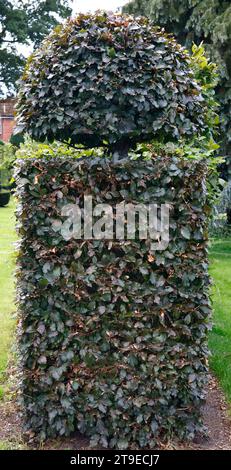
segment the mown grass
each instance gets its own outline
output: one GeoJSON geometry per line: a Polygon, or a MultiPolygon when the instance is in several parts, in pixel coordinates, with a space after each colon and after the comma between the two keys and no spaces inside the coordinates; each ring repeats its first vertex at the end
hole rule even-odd
{"type": "Polygon", "coordinates": [[[14,270],[14,243],[16,240],[14,210],[15,204],[13,198],[12,198],[9,205],[5,207],[0,207],[0,400],[3,394],[4,373],[6,369],[15,321],[13,318],[12,314],[14,310],[14,278],[13,274],[14,270]]]}
{"type": "Polygon", "coordinates": [[[211,264],[210,271],[214,284],[212,290],[213,312],[213,318],[214,326],[209,338],[209,344],[212,354],[210,361],[211,367],[221,384],[230,403],[231,403],[231,239],[226,240],[213,240],[211,244],[210,255],[211,264]]]}

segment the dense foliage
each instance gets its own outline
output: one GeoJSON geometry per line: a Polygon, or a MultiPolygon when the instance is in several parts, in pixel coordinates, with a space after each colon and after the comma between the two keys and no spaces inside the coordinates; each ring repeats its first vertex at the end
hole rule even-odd
{"type": "Polygon", "coordinates": [[[46,35],[58,24],[62,17],[65,18],[71,14],[71,9],[68,1],[64,0],[0,0],[0,22],[1,26],[0,31],[0,96],[4,94],[3,84],[11,93],[15,91],[16,82],[19,78],[25,64],[25,58],[20,50],[19,45],[31,47],[31,45],[37,46],[46,35]]]}
{"type": "Polygon", "coordinates": [[[213,217],[210,224],[209,231],[211,237],[216,237],[220,238],[231,237],[231,182],[225,184],[224,190],[220,193],[220,196],[213,208],[213,217]]]}
{"type": "MultiPolygon", "coordinates": [[[[147,15],[157,24],[164,26],[168,32],[172,32],[180,43],[190,48],[193,42],[199,45],[202,40],[210,58],[219,65],[219,83],[216,90],[216,96],[221,105],[221,117],[222,139],[223,143],[222,148],[223,153],[228,156],[227,162],[230,167],[231,155],[231,53],[230,43],[231,39],[231,5],[229,1],[225,0],[134,0],[124,9],[138,15],[147,15]]],[[[231,167],[228,172],[231,174],[231,167]]]]}
{"type": "Polygon", "coordinates": [[[79,158],[84,155],[85,157],[90,156],[94,153],[99,155],[102,153],[102,149],[92,150],[76,149],[64,143],[56,141],[50,143],[46,141],[42,143],[35,141],[26,135],[24,139],[24,143],[20,145],[19,149],[17,150],[16,155],[17,159],[24,159],[49,157],[53,158],[58,157],[67,157],[79,158]]]}
{"type": "Polygon", "coordinates": [[[59,27],[45,40],[41,48],[36,51],[29,60],[22,78],[18,109],[18,129],[26,131],[36,140],[70,140],[72,144],[80,143],[89,148],[107,144],[111,148],[125,154],[128,148],[136,143],[149,140],[154,137],[164,141],[169,140],[176,140],[181,136],[201,135],[209,130],[206,122],[207,104],[190,68],[189,57],[173,38],[157,28],[145,18],[135,20],[131,16],[112,15],[99,12],[94,15],[80,15],[68,21],[63,27],[59,27]]]}
{"type": "Polygon", "coordinates": [[[18,215],[21,244],[19,249],[18,270],[19,339],[22,397],[27,428],[43,439],[48,436],[67,435],[76,429],[90,437],[93,445],[120,449],[133,448],[155,448],[157,438],[177,436],[191,438],[202,425],[199,418],[207,369],[207,333],[210,311],[207,292],[209,283],[207,272],[207,214],[209,209],[204,185],[206,172],[206,164],[171,156],[155,155],[114,166],[109,159],[38,158],[22,160],[17,171],[17,192],[19,199],[18,215]],[[152,253],[149,240],[65,240],[57,228],[66,219],[60,215],[64,205],[78,201],[82,208],[84,194],[92,194],[94,203],[109,203],[115,205],[122,201],[141,203],[155,202],[159,204],[169,202],[171,207],[170,226],[170,243],[165,251],[152,253]]]}
{"type": "Polygon", "coordinates": [[[16,152],[17,148],[13,145],[9,143],[2,143],[0,141],[0,170],[7,170],[11,173],[13,172],[13,168],[16,157],[16,152]]]}
{"type": "Polygon", "coordinates": [[[19,101],[19,128],[43,144],[36,143],[27,138],[17,154],[25,159],[18,164],[17,181],[19,231],[21,238],[18,262],[19,345],[23,410],[27,429],[43,440],[48,436],[67,435],[76,429],[91,438],[92,445],[116,448],[154,448],[158,439],[171,437],[190,438],[201,428],[200,407],[204,397],[204,386],[207,379],[207,335],[210,312],[208,297],[207,250],[207,220],[214,191],[206,192],[207,166],[203,159],[210,156],[216,147],[211,129],[217,122],[213,89],[216,78],[216,67],[205,59],[202,47],[195,47],[191,59],[173,38],[145,19],[98,12],[94,15],[81,15],[55,30],[29,60],[22,79],[19,101]],[[83,208],[85,194],[91,194],[95,203],[110,203],[113,207],[121,202],[170,204],[170,243],[163,252],[152,252],[150,240],[89,240],[66,239],[60,231],[66,227],[65,217],[61,215],[62,207],[77,202],[83,208]],[[130,155],[118,165],[108,157],[109,151],[118,157],[130,155]]]}

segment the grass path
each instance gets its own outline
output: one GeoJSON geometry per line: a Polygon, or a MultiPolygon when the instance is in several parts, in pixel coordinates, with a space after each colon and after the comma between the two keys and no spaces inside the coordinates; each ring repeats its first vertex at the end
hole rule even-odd
{"type": "Polygon", "coordinates": [[[210,333],[209,344],[212,354],[210,361],[211,368],[214,371],[220,382],[230,403],[231,403],[231,239],[227,240],[221,240],[213,241],[210,252],[211,266],[210,271],[214,282],[212,294],[213,306],[214,313],[213,316],[214,326],[212,332],[210,333]]]}
{"type": "Polygon", "coordinates": [[[12,316],[12,312],[14,311],[14,280],[13,276],[14,264],[14,248],[13,244],[16,240],[16,236],[14,228],[15,224],[14,211],[14,202],[13,198],[7,207],[0,208],[0,398],[3,391],[2,384],[4,377],[4,373],[7,364],[11,341],[13,328],[15,322],[12,316]]]}

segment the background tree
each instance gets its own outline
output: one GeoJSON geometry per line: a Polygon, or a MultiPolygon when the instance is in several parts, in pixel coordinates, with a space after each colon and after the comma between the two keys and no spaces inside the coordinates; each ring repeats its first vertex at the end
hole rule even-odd
{"type": "Polygon", "coordinates": [[[150,16],[158,25],[162,26],[169,32],[173,32],[180,43],[191,49],[193,41],[198,45],[202,40],[206,50],[212,60],[218,64],[220,77],[216,92],[217,97],[221,106],[220,110],[221,120],[222,144],[222,153],[227,156],[227,172],[226,176],[231,180],[231,46],[231,5],[230,1],[224,0],[133,0],[130,4],[125,7],[125,11],[135,14],[150,16]]]}
{"type": "Polygon", "coordinates": [[[66,0],[0,0],[0,97],[3,93],[4,89],[3,84],[7,88],[9,92],[14,92],[15,88],[15,84],[22,72],[25,63],[25,59],[23,55],[20,51],[20,45],[25,46],[37,46],[41,41],[59,22],[59,18],[65,18],[69,16],[72,10],[69,5],[70,1],[66,0]]]}

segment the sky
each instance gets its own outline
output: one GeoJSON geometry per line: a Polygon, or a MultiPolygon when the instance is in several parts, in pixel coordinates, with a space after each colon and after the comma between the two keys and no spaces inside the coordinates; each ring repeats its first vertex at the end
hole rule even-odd
{"type": "Polygon", "coordinates": [[[103,9],[112,11],[118,9],[116,8],[121,7],[127,3],[128,3],[128,0],[73,0],[73,13],[93,11],[99,9],[103,9]]]}

